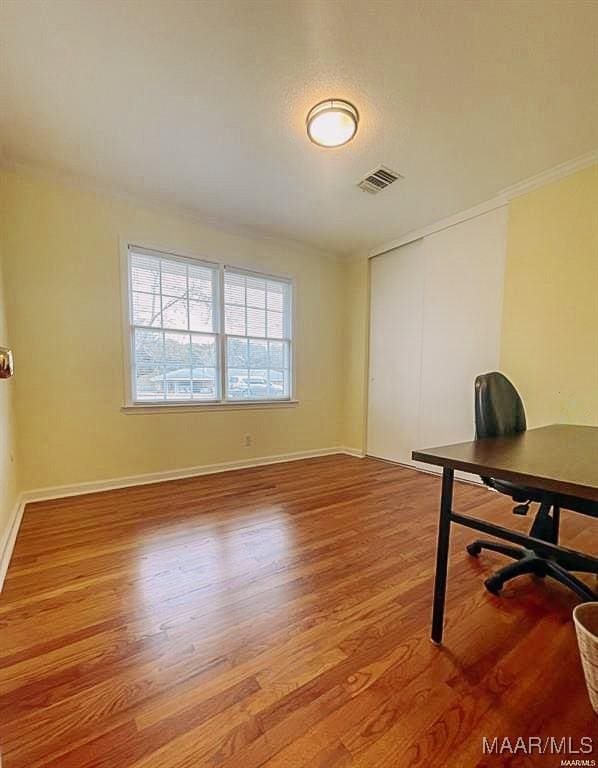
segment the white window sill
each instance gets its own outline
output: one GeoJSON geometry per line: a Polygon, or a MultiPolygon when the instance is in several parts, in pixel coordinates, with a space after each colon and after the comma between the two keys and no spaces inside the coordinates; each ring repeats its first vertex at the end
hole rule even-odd
{"type": "Polygon", "coordinates": [[[264,410],[295,407],[299,404],[299,400],[256,400],[252,401],[232,402],[195,402],[141,403],[129,404],[121,407],[121,412],[128,414],[144,414],[166,412],[189,413],[187,412],[244,410],[251,409],[264,410]]]}

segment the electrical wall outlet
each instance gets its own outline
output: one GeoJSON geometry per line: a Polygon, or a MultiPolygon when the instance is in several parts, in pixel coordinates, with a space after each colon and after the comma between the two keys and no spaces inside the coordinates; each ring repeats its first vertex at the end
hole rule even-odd
{"type": "Polygon", "coordinates": [[[244,446],[247,447],[251,447],[252,445],[252,435],[250,434],[245,434],[244,439],[244,446]]]}

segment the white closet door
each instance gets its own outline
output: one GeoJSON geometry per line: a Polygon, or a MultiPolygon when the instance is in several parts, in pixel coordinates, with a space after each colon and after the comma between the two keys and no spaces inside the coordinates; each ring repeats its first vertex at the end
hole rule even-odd
{"type": "Polygon", "coordinates": [[[506,237],[506,208],[501,208],[446,229],[373,259],[371,265],[370,370],[367,453],[411,465],[411,450],[473,439],[474,433],[473,385],[476,374],[498,369],[503,295],[506,237]]]}
{"type": "Polygon", "coordinates": [[[401,462],[409,462],[411,450],[418,444],[418,413],[419,407],[424,266],[421,256],[422,241],[416,241],[397,250],[375,258],[371,264],[370,376],[369,381],[367,451],[369,455],[401,462]]]}
{"type": "Polygon", "coordinates": [[[499,363],[506,240],[506,208],[500,208],[427,237],[425,251],[426,266],[419,440],[422,447],[465,441],[474,439],[474,380],[478,374],[498,369],[499,363]]]}

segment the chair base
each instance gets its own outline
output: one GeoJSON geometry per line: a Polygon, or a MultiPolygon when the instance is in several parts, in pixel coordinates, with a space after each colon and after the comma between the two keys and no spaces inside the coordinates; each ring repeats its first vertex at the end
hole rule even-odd
{"type": "Polygon", "coordinates": [[[532,550],[526,548],[510,546],[487,540],[476,540],[467,546],[467,552],[473,556],[478,556],[483,549],[494,551],[512,558],[517,561],[502,568],[485,580],[485,588],[497,596],[506,582],[514,577],[525,574],[533,574],[539,577],[549,576],[572,590],[584,601],[593,601],[598,599],[598,595],[594,592],[583,582],[572,574],[555,560],[541,557],[532,550]]]}

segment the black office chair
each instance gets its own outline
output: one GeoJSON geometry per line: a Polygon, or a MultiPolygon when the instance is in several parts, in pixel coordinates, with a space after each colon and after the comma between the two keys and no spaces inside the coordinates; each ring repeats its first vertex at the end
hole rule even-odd
{"type": "MultiPolygon", "coordinates": [[[[485,586],[491,593],[498,594],[506,581],[522,574],[534,574],[541,577],[550,576],[574,591],[584,600],[594,600],[598,597],[584,582],[572,575],[570,571],[589,572],[573,555],[541,556],[531,549],[508,545],[488,540],[476,540],[467,546],[468,554],[478,556],[483,549],[494,551],[513,558],[516,562],[504,567],[485,580],[485,586]]],[[[501,372],[491,372],[477,377],[475,381],[475,417],[476,439],[515,435],[526,430],[526,418],[522,400],[512,383],[501,372]]],[[[517,503],[513,510],[514,514],[527,515],[531,503],[538,502],[540,506],[528,535],[554,544],[558,544],[560,508],[580,511],[594,516],[598,514],[598,503],[564,495],[521,486],[504,480],[482,477],[484,483],[498,492],[508,495],[517,503]]]]}

